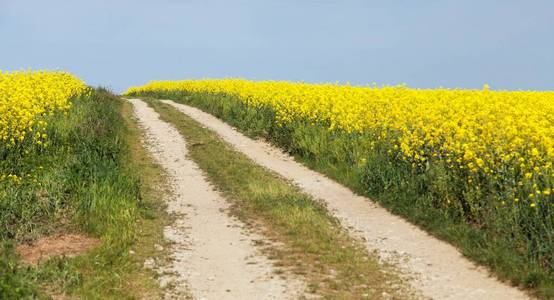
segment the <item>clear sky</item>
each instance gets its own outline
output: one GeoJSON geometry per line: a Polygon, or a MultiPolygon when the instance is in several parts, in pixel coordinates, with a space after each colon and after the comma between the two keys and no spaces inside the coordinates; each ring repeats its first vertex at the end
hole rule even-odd
{"type": "Polygon", "coordinates": [[[451,0],[372,1],[341,0],[40,0],[0,0],[0,70],[28,69],[62,69],[75,73],[89,84],[107,86],[119,92],[132,85],[138,85],[154,79],[167,79],[239,77],[254,79],[302,80],[309,82],[349,82],[353,84],[406,84],[412,87],[428,88],[441,87],[481,88],[486,82],[494,89],[527,89],[554,90],[554,1],[514,0],[451,0]]]}

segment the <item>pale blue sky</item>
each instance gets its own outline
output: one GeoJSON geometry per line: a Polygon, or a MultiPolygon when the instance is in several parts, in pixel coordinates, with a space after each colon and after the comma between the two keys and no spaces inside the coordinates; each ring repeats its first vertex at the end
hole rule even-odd
{"type": "Polygon", "coordinates": [[[62,69],[75,73],[91,85],[105,85],[122,92],[128,86],[142,84],[152,79],[174,79],[216,77],[242,77],[253,79],[303,80],[310,82],[350,82],[354,84],[405,84],[423,88],[444,87],[481,88],[485,82],[497,89],[529,89],[554,90],[554,1],[514,0],[415,1],[295,0],[79,0],[0,0],[0,69],[5,70],[33,68],[62,69]]]}

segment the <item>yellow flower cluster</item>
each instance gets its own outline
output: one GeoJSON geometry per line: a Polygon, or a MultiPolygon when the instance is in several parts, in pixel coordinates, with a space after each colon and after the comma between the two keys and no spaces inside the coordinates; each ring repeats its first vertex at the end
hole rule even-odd
{"type": "Polygon", "coordinates": [[[1,175],[0,176],[0,182],[4,181],[5,180],[9,180],[15,183],[21,183],[21,177],[18,176],[14,174],[3,174],[1,175]]]}
{"type": "Polygon", "coordinates": [[[367,143],[390,141],[391,148],[388,153],[395,152],[415,166],[425,166],[427,160],[440,160],[450,167],[469,174],[470,183],[473,177],[482,176],[498,179],[509,177],[519,186],[525,185],[536,189],[534,196],[539,193],[549,196],[551,187],[544,185],[544,177],[551,183],[554,175],[552,165],[554,158],[554,92],[518,91],[491,91],[486,84],[483,90],[434,89],[430,90],[408,88],[403,86],[389,87],[359,87],[330,84],[313,84],[272,81],[255,82],[239,79],[213,80],[153,81],[144,86],[130,88],[126,94],[154,91],[178,91],[237,95],[242,101],[252,105],[268,105],[275,109],[279,122],[286,122],[301,119],[327,123],[330,129],[340,129],[350,132],[371,133],[375,140],[367,143]],[[542,184],[535,184],[540,176],[542,184]]]}
{"type": "Polygon", "coordinates": [[[84,83],[79,79],[70,74],[62,72],[36,71],[37,72],[27,71],[5,72],[0,71],[0,145],[8,148],[30,139],[33,143],[41,145],[47,137],[45,131],[47,123],[39,117],[67,110],[71,106],[70,98],[85,93],[87,89],[84,83]]]}

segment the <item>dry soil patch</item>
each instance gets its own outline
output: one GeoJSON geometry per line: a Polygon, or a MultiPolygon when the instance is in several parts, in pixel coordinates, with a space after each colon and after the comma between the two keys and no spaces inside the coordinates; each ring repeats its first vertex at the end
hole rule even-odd
{"type": "Polygon", "coordinates": [[[88,251],[96,246],[101,242],[98,239],[79,234],[57,234],[59,235],[46,236],[27,244],[21,244],[16,247],[16,251],[20,255],[22,260],[28,264],[35,265],[54,256],[64,256],[73,257],[88,251]]]}

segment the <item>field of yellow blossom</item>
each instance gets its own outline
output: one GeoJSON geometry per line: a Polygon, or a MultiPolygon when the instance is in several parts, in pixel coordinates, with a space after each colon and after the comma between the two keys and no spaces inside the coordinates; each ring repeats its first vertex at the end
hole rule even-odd
{"type": "Polygon", "coordinates": [[[464,254],[491,267],[499,276],[528,287],[543,287],[554,280],[554,139],[554,92],[522,91],[492,91],[486,84],[482,90],[440,89],[411,89],[404,86],[380,87],[373,86],[361,87],[333,84],[314,84],[273,81],[256,82],[239,79],[214,80],[153,81],[143,86],[129,88],[127,95],[172,99],[196,106],[225,120],[248,134],[263,136],[286,149],[310,165],[362,193],[368,194],[396,213],[400,214],[459,247],[464,254]]]}
{"type": "Polygon", "coordinates": [[[44,131],[46,124],[40,117],[58,112],[63,112],[68,110],[71,104],[70,99],[85,92],[86,86],[81,80],[67,73],[61,72],[0,72],[0,141],[4,147],[12,147],[29,139],[40,145],[46,137],[44,131]]]}
{"type": "Polygon", "coordinates": [[[70,99],[86,93],[86,86],[81,80],[68,73],[60,72],[36,71],[26,71],[4,72],[0,71],[0,156],[2,156],[4,173],[0,172],[0,180],[7,180],[20,181],[20,174],[16,174],[16,170],[11,170],[6,164],[15,165],[7,160],[14,160],[37,147],[44,147],[48,145],[46,129],[48,124],[45,118],[54,114],[67,112],[71,105],[70,99]]]}

